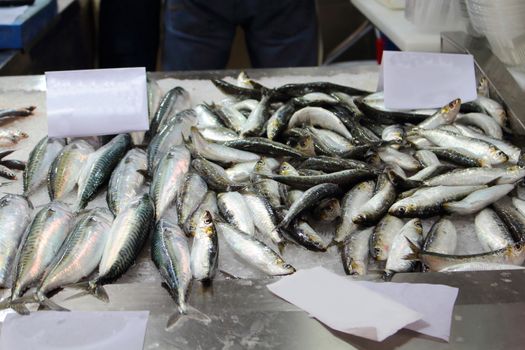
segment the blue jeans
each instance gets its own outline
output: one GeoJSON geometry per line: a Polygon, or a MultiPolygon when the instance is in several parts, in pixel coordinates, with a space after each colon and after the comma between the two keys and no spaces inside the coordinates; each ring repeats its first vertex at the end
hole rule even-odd
{"type": "Polygon", "coordinates": [[[163,46],[163,70],[191,70],[224,69],[227,63],[237,26],[242,26],[246,36],[246,43],[252,64],[254,68],[267,67],[313,66],[317,64],[317,23],[314,0],[166,0],[164,41],[163,46]]]}

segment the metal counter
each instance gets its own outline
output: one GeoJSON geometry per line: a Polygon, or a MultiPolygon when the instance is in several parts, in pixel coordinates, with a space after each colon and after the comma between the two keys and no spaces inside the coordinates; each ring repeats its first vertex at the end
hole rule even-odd
{"type": "MultiPolygon", "coordinates": [[[[525,321],[525,271],[511,271],[456,273],[421,273],[399,274],[394,277],[394,282],[436,283],[459,287],[460,291],[454,310],[450,342],[446,342],[406,330],[402,330],[380,343],[332,331],[297,308],[272,294],[265,286],[275,279],[267,278],[240,280],[227,279],[223,276],[214,282],[212,290],[206,292],[194,283],[188,303],[209,317],[207,322],[189,318],[179,321],[174,330],[166,331],[165,327],[168,317],[177,310],[175,304],[161,284],[157,271],[151,268],[152,264],[149,257],[149,247],[145,247],[134,267],[117,282],[106,286],[111,302],[106,304],[91,297],[68,300],[64,300],[77,291],[66,289],[53,297],[54,301],[73,310],[150,310],[144,349],[363,349],[521,349],[525,343],[525,333],[520,330],[525,321]]],[[[377,71],[377,65],[368,63],[315,68],[256,70],[248,71],[254,78],[276,75],[308,75],[328,76],[342,72],[377,71]]],[[[42,97],[45,87],[41,76],[0,78],[0,92],[27,94],[36,93],[42,97]]],[[[171,77],[186,79],[220,77],[230,74],[235,75],[237,71],[152,73],[149,78],[156,79],[171,77]]]]}

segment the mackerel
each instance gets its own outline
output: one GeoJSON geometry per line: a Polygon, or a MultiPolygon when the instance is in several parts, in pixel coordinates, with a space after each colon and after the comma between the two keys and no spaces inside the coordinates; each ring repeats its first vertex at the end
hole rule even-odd
{"type": "Polygon", "coordinates": [[[46,136],[40,140],[30,153],[29,156],[26,168],[23,175],[23,187],[24,195],[26,196],[30,194],[40,186],[46,179],[50,166],[63,147],[64,145],[63,141],[59,139],[50,139],[46,136]]]}
{"type": "Polygon", "coordinates": [[[218,207],[223,218],[232,225],[249,235],[254,235],[255,231],[255,226],[250,210],[243,197],[239,192],[225,192],[219,194],[217,197],[217,201],[218,207]]]}
{"type": "Polygon", "coordinates": [[[208,190],[208,186],[202,177],[195,173],[189,171],[185,176],[177,196],[176,202],[177,208],[178,222],[182,225],[198,207],[204,198],[208,190]]]}

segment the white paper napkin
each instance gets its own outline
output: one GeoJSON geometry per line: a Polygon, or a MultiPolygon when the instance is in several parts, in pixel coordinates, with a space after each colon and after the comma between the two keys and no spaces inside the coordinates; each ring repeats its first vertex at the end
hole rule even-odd
{"type": "Polygon", "coordinates": [[[101,312],[81,312],[77,311],[71,312],[41,311],[32,313],[28,316],[23,316],[16,314],[9,314],[3,324],[0,339],[0,349],[31,350],[35,349],[44,350],[112,350],[116,349],[137,350],[142,350],[149,311],[101,312]]]}
{"type": "Polygon", "coordinates": [[[449,341],[452,311],[459,289],[441,285],[398,283],[380,283],[356,281],[335,274],[321,267],[317,267],[307,270],[301,270],[292,275],[281,278],[279,281],[266,286],[275,294],[302,309],[328,326],[336,330],[378,341],[382,341],[402,328],[407,328],[425,334],[449,341]]]}

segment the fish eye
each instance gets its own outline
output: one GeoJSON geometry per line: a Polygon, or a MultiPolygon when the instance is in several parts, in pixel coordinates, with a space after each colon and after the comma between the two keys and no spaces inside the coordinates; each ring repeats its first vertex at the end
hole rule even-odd
{"type": "Polygon", "coordinates": [[[404,206],[400,207],[397,209],[397,211],[399,214],[403,214],[406,213],[406,207],[402,207],[404,206]]]}

